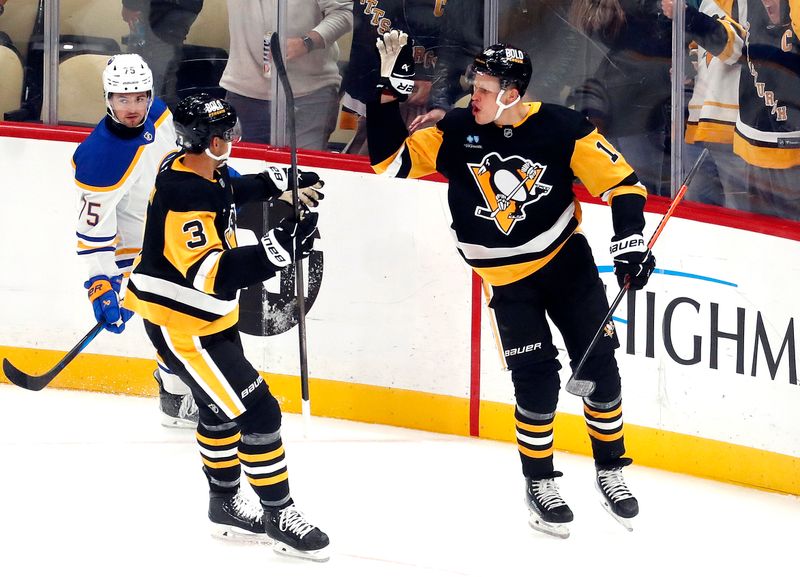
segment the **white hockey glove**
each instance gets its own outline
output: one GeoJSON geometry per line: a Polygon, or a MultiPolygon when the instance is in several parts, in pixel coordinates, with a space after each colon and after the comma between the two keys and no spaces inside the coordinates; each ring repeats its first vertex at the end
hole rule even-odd
{"type": "Polygon", "coordinates": [[[642,235],[637,233],[621,238],[614,236],[610,246],[610,251],[614,264],[614,271],[621,289],[628,282],[630,290],[637,290],[644,287],[655,267],[655,260],[642,235]]]}
{"type": "Polygon", "coordinates": [[[393,96],[402,101],[406,100],[413,92],[414,86],[415,66],[413,57],[412,46],[408,41],[408,35],[398,30],[393,30],[378,37],[376,42],[381,62],[381,77],[378,83],[377,87],[381,93],[393,96]]]}
{"type": "MultiPolygon", "coordinates": [[[[298,170],[298,197],[300,202],[307,207],[314,207],[318,206],[320,201],[325,198],[321,190],[324,185],[324,183],[316,172],[298,170]]],[[[274,197],[291,205],[293,204],[291,186],[291,169],[281,168],[270,166],[259,175],[271,182],[277,190],[279,194],[274,197]]]]}
{"type": "Polygon", "coordinates": [[[269,261],[276,269],[283,269],[294,261],[294,240],[299,241],[299,250],[301,259],[309,256],[312,251],[315,238],[317,234],[318,213],[307,212],[298,222],[293,215],[284,219],[260,240],[269,261]]]}

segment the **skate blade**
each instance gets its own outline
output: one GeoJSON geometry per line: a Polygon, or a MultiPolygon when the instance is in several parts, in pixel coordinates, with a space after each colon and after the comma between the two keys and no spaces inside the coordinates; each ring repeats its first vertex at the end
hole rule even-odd
{"type": "Polygon", "coordinates": [[[601,500],[601,504],[604,510],[621,525],[628,531],[631,532],[633,531],[633,527],[630,519],[624,518],[619,516],[613,512],[609,503],[605,499],[601,492],[600,494],[601,500]]]}
{"type": "Polygon", "coordinates": [[[317,550],[307,551],[298,550],[286,544],[276,540],[272,548],[276,553],[281,555],[309,560],[316,562],[326,562],[329,560],[330,556],[329,546],[317,550]]]}
{"type": "Polygon", "coordinates": [[[211,523],[211,533],[212,537],[222,540],[233,542],[248,544],[255,544],[274,545],[275,541],[266,534],[261,534],[249,532],[233,526],[211,523]]]}
{"type": "Polygon", "coordinates": [[[176,417],[172,417],[162,413],[162,417],[161,422],[162,426],[167,428],[184,429],[197,429],[197,422],[192,421],[183,419],[176,417]]]}
{"type": "Polygon", "coordinates": [[[566,539],[570,536],[570,531],[566,524],[547,523],[541,519],[534,513],[530,513],[528,522],[530,527],[537,531],[544,533],[557,538],[566,539]]]}

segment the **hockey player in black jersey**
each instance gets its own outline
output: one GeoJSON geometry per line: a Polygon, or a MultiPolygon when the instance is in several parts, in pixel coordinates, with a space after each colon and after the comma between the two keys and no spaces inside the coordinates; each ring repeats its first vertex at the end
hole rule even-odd
{"type": "MultiPolygon", "coordinates": [[[[327,560],[328,536],[309,522],[295,506],[289,492],[288,475],[280,432],[281,410],[263,378],[244,356],[238,328],[238,290],[272,277],[293,262],[295,255],[309,256],[313,245],[318,215],[307,210],[299,221],[289,216],[272,229],[255,246],[236,245],[236,207],[247,202],[283,200],[291,203],[287,171],[271,166],[262,174],[240,176],[225,165],[233,143],[240,136],[236,114],[228,102],[203,94],[182,99],[175,112],[175,126],[181,151],[168,157],[162,165],[148,207],[143,247],[129,280],[125,306],[142,315],[148,337],[170,369],[189,385],[199,408],[197,436],[205,474],[210,488],[209,515],[214,533],[219,537],[273,543],[277,552],[317,560],[327,560]],[[261,503],[250,504],[239,490],[242,469],[261,503]],[[300,244],[296,254],[292,245],[300,244]]],[[[317,206],[322,183],[315,173],[305,172],[299,175],[300,199],[307,206],[317,206]]]]}
{"type": "MultiPolygon", "coordinates": [[[[610,245],[618,281],[634,290],[644,287],[656,263],[642,237],[646,191],[627,162],[579,113],[557,105],[521,102],[531,76],[531,62],[526,52],[507,45],[494,45],[477,55],[469,73],[472,80],[471,109],[452,109],[436,126],[408,135],[398,112],[397,98],[407,92],[409,60],[404,33],[392,31],[377,40],[382,60],[380,100],[371,104],[367,113],[371,161],[376,172],[398,177],[418,178],[437,171],[449,180],[448,200],[457,250],[483,281],[501,344],[503,361],[511,373],[516,399],[516,431],[532,528],[565,538],[574,515],[560,494],[555,479],[561,475],[553,466],[553,425],[559,392],[558,361],[545,313],[562,334],[573,365],[580,359],[609,307],[588,243],[580,230],[581,208],[573,192],[573,178],[578,177],[593,196],[600,197],[611,205],[614,234],[610,245]]],[[[625,483],[621,469],[631,463],[624,448],[620,377],[613,352],[619,345],[611,322],[581,373],[597,383],[596,391],[584,400],[584,411],[597,471],[596,484],[606,508],[627,528],[638,513],[638,503],[625,483]]]]}

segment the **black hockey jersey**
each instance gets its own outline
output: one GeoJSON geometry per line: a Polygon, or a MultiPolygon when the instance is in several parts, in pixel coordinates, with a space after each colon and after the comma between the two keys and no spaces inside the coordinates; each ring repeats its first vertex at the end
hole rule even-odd
{"type": "Polygon", "coordinates": [[[578,112],[556,105],[529,102],[527,115],[515,126],[478,125],[468,109],[453,109],[434,127],[418,131],[408,138],[396,102],[370,106],[367,116],[371,159],[374,171],[392,176],[418,178],[438,171],[449,180],[448,200],[457,249],[469,265],[491,285],[508,284],[535,272],[551,260],[581,223],[581,208],[573,192],[573,180],[577,175],[591,194],[611,203],[616,234],[640,233],[644,225],[642,213],[646,192],[630,166],[613,146],[578,112]]]}
{"type": "Polygon", "coordinates": [[[277,193],[265,179],[258,176],[231,176],[227,165],[215,171],[214,180],[208,180],[186,167],[182,161],[185,154],[179,153],[166,158],[156,179],[156,184],[148,206],[142,252],[137,259],[128,283],[124,306],[155,324],[196,336],[213,334],[233,326],[238,320],[238,290],[272,277],[275,273],[261,245],[236,247],[236,206],[247,202],[268,200],[277,193]]]}

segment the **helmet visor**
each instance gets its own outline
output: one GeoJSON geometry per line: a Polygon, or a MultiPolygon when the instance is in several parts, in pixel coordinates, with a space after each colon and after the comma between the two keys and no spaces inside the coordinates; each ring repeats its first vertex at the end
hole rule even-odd
{"type": "Polygon", "coordinates": [[[234,126],[224,131],[220,136],[222,138],[227,142],[236,143],[241,140],[242,132],[240,123],[238,117],[234,125],[234,126]]]}

